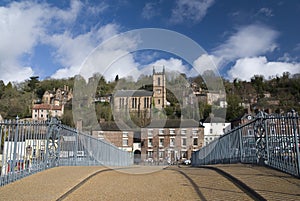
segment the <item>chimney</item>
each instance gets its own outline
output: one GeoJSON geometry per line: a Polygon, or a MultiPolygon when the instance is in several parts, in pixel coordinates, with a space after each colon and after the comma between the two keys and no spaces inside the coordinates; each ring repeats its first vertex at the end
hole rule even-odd
{"type": "Polygon", "coordinates": [[[77,119],[76,125],[76,129],[80,132],[82,132],[82,119],[78,120],[77,119]]]}

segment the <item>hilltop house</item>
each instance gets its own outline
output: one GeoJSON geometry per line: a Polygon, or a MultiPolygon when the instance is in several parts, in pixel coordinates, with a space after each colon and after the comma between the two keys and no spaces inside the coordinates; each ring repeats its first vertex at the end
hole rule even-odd
{"type": "Polygon", "coordinates": [[[61,117],[64,113],[64,105],[65,105],[67,101],[71,100],[73,97],[72,89],[69,89],[69,86],[64,85],[63,89],[60,88],[51,90],[47,90],[45,91],[42,99],[42,103],[38,104],[34,104],[32,108],[32,119],[35,120],[46,120],[51,117],[61,117]]]}
{"type": "Polygon", "coordinates": [[[60,105],[44,104],[34,104],[32,110],[32,119],[35,120],[46,120],[51,117],[62,117],[62,116],[64,112],[64,105],[60,105]]]}

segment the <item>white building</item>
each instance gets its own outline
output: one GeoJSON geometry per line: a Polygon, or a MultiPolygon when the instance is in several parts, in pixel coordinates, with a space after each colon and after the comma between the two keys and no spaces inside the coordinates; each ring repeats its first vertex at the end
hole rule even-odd
{"type": "Polygon", "coordinates": [[[222,135],[228,132],[231,128],[231,123],[229,123],[225,122],[225,119],[217,117],[209,117],[203,122],[204,130],[204,144],[205,146],[214,140],[218,138],[222,135]]]}
{"type": "Polygon", "coordinates": [[[42,104],[34,104],[33,108],[32,109],[32,119],[35,120],[47,120],[48,118],[55,117],[61,117],[64,113],[64,105],[60,105],[42,104]]]}

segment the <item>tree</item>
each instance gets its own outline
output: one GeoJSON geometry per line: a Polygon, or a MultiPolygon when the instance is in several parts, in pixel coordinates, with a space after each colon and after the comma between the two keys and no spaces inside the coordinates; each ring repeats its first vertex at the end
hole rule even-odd
{"type": "Polygon", "coordinates": [[[255,76],[251,78],[251,82],[256,91],[257,95],[258,100],[259,99],[264,97],[264,91],[265,87],[264,84],[265,86],[264,81],[264,76],[262,75],[255,75],[255,76]]]}
{"type": "Polygon", "coordinates": [[[36,87],[36,84],[39,83],[38,77],[39,78],[38,76],[32,76],[28,82],[28,86],[31,92],[35,91],[36,87]]]}
{"type": "Polygon", "coordinates": [[[117,76],[116,74],[115,81],[116,82],[118,82],[119,78],[118,74],[117,76]]]}
{"type": "Polygon", "coordinates": [[[227,97],[228,105],[227,109],[226,118],[228,121],[231,121],[237,118],[242,115],[243,115],[244,111],[244,108],[240,105],[241,101],[241,98],[239,96],[235,95],[228,95],[227,97]]]}

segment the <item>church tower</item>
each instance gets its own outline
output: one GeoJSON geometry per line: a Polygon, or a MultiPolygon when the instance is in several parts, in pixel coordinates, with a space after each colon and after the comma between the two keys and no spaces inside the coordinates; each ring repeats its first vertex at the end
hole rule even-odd
{"type": "Polygon", "coordinates": [[[153,66],[153,95],[154,107],[158,109],[161,109],[166,107],[167,100],[166,99],[166,84],[165,73],[165,69],[163,66],[163,71],[161,72],[155,72],[155,68],[153,66]]]}

